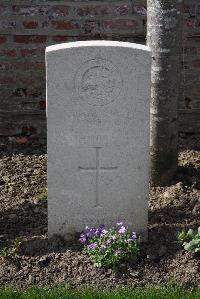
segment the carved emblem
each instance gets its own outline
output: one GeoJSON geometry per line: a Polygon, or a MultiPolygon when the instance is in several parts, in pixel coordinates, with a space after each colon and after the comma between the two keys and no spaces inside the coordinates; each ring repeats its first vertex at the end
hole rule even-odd
{"type": "Polygon", "coordinates": [[[109,61],[102,59],[96,59],[85,62],[78,71],[76,75],[75,81],[75,85],[76,89],[81,97],[90,105],[97,106],[103,106],[108,104],[114,101],[120,93],[122,85],[122,81],[119,70],[109,61]]]}

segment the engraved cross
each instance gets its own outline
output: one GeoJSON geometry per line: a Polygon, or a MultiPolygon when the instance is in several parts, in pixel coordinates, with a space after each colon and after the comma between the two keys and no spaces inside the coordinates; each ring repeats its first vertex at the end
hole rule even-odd
{"type": "Polygon", "coordinates": [[[97,147],[95,148],[96,152],[96,166],[94,167],[79,167],[80,172],[81,171],[88,172],[94,172],[96,177],[95,182],[96,187],[95,191],[96,197],[95,207],[100,207],[99,200],[99,177],[100,171],[113,171],[119,168],[117,167],[100,167],[100,163],[99,161],[100,155],[100,151],[101,147],[97,147]]]}

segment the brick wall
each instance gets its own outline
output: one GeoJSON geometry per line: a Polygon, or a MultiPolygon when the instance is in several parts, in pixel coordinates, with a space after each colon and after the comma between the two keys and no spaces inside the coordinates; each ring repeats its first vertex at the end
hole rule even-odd
{"type": "Polygon", "coordinates": [[[179,106],[180,112],[180,130],[188,132],[200,132],[200,0],[185,0],[184,11],[184,17],[183,40],[183,53],[182,62],[183,66],[182,79],[181,94],[179,106]]]}
{"type": "MultiPolygon", "coordinates": [[[[72,41],[94,39],[104,39],[117,40],[141,43],[145,44],[146,18],[146,0],[118,1],[113,0],[101,1],[54,1],[20,0],[12,1],[0,0],[0,83],[1,87],[0,102],[0,135],[36,134],[40,136],[45,136],[46,132],[45,105],[45,70],[44,51],[46,46],[53,44],[72,41]]],[[[189,4],[185,6],[184,55],[184,72],[180,104],[180,129],[186,131],[200,131],[200,102],[199,98],[200,92],[199,81],[200,59],[200,7],[199,0],[193,1],[184,0],[189,4]]]]}

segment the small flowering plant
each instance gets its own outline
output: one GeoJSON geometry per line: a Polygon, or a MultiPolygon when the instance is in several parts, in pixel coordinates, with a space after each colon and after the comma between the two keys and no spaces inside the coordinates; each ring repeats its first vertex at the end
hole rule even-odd
{"type": "Polygon", "coordinates": [[[196,231],[192,229],[189,229],[188,232],[183,231],[178,233],[178,236],[177,236],[179,243],[181,243],[185,250],[187,251],[191,251],[195,253],[200,254],[200,226],[196,231]]]}
{"type": "Polygon", "coordinates": [[[125,262],[129,260],[136,260],[139,253],[139,241],[135,232],[129,233],[127,229],[122,222],[117,223],[116,227],[113,227],[107,230],[102,223],[98,228],[91,228],[87,226],[84,231],[80,236],[80,242],[84,245],[83,252],[88,255],[95,266],[100,267],[115,267],[121,263],[125,262]]]}

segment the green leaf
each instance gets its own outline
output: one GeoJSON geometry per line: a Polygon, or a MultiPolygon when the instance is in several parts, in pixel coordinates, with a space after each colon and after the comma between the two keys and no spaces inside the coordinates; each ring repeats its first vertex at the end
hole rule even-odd
{"type": "Polygon", "coordinates": [[[189,229],[187,233],[187,237],[189,237],[193,238],[195,234],[193,229],[189,229]]]}
{"type": "Polygon", "coordinates": [[[190,241],[190,245],[193,247],[199,246],[197,245],[200,244],[198,240],[192,239],[194,240],[190,241]]]}
{"type": "Polygon", "coordinates": [[[184,249],[187,251],[191,250],[191,246],[190,243],[184,243],[184,249]]]}
{"type": "Polygon", "coordinates": [[[182,243],[183,242],[186,240],[186,234],[183,230],[182,232],[178,232],[178,236],[177,237],[178,241],[182,243]]]}
{"type": "Polygon", "coordinates": [[[199,248],[195,248],[195,251],[194,249],[195,253],[200,253],[200,246],[199,248]]]}

